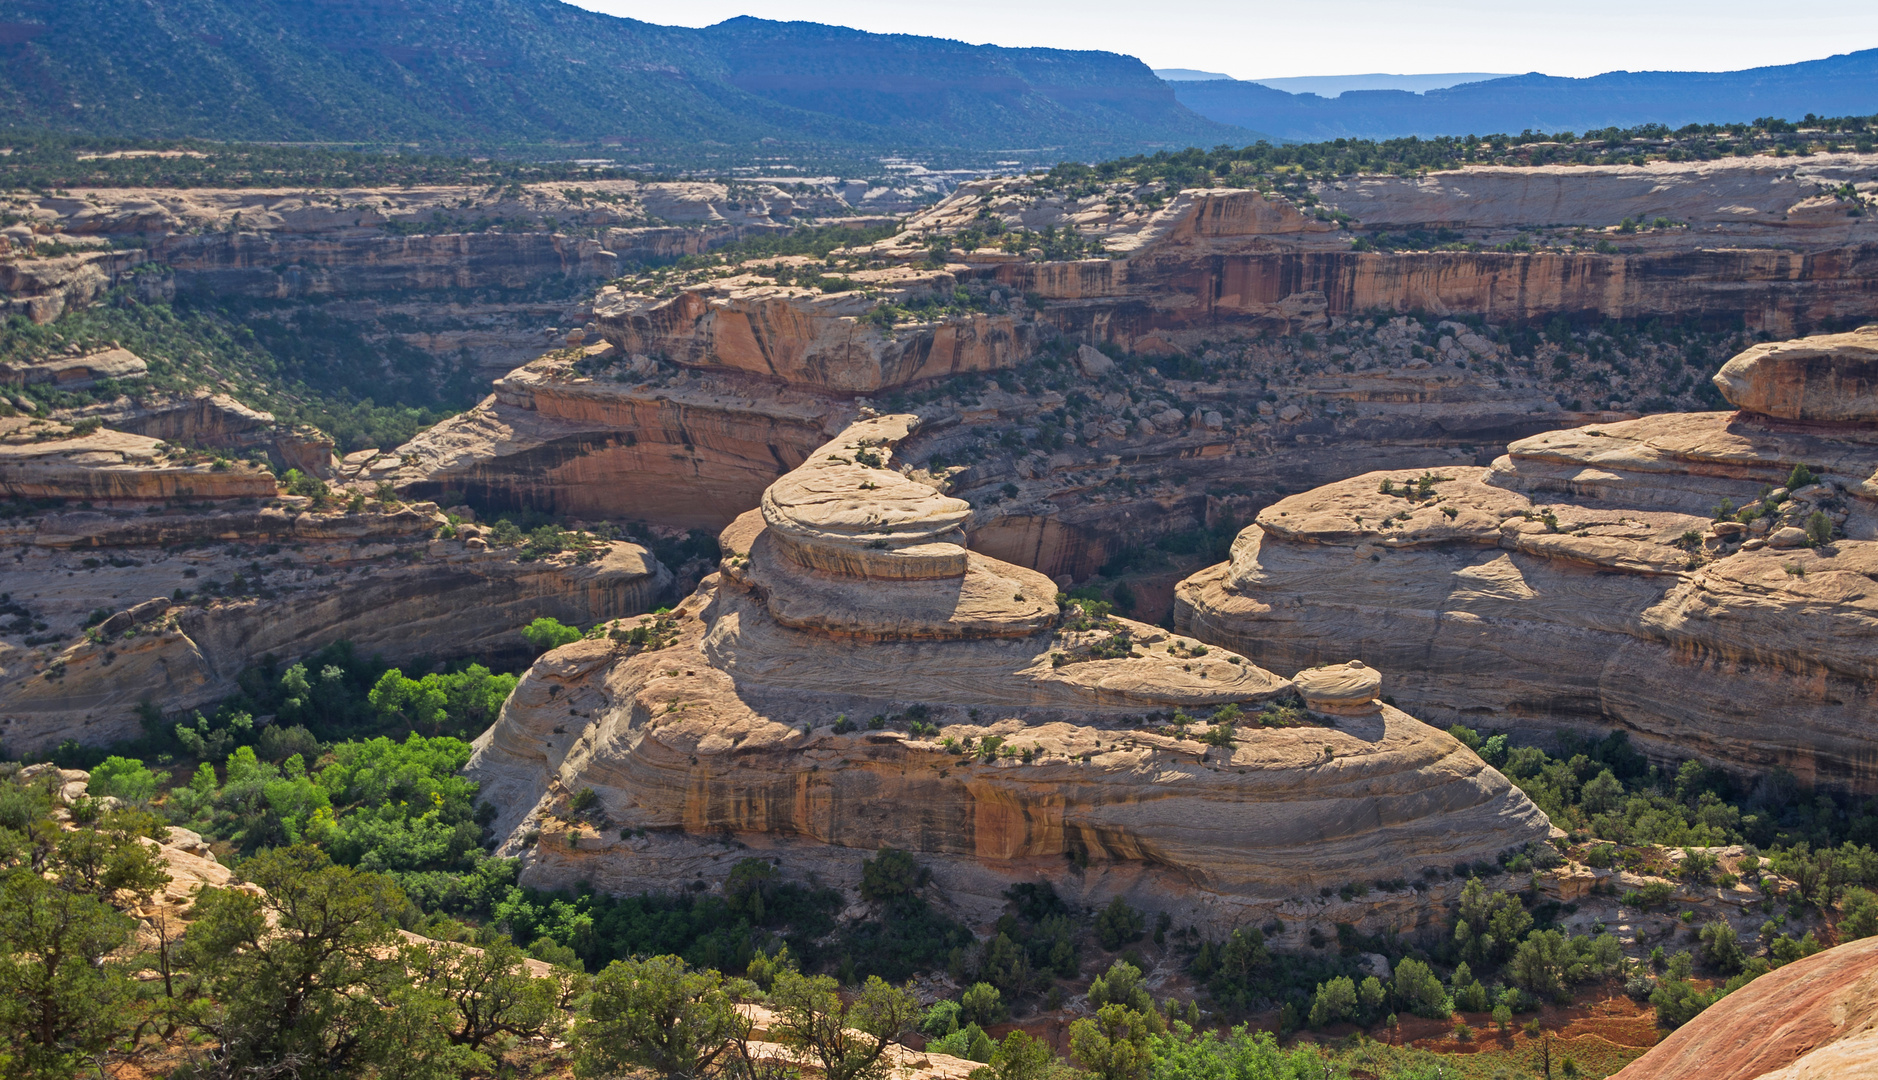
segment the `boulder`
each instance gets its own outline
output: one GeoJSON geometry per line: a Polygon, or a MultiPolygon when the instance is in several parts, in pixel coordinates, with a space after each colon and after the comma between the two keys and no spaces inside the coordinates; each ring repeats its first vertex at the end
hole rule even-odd
{"type": "Polygon", "coordinates": [[[1316,711],[1343,713],[1373,711],[1381,686],[1381,673],[1353,659],[1346,664],[1307,669],[1296,674],[1294,681],[1307,706],[1316,711]]]}
{"type": "Polygon", "coordinates": [[[1767,536],[1768,546],[1775,548],[1786,549],[1803,547],[1807,544],[1808,536],[1804,529],[1792,526],[1785,526],[1774,530],[1767,536]]]}
{"type": "Polygon", "coordinates": [[[1781,419],[1816,422],[1853,422],[1878,420],[1878,324],[1846,333],[1814,336],[1796,340],[1758,344],[1729,360],[1712,379],[1724,398],[1742,410],[1781,419]]]}
{"type": "Polygon", "coordinates": [[[126,380],[141,378],[147,373],[147,362],[125,349],[114,348],[83,356],[54,358],[22,365],[0,372],[0,380],[31,385],[50,384],[60,390],[76,390],[90,388],[102,379],[126,380]]]}
{"type": "Polygon", "coordinates": [[[1076,361],[1079,369],[1084,376],[1094,378],[1107,374],[1114,369],[1114,361],[1091,345],[1085,344],[1079,346],[1076,355],[1076,361]]]}

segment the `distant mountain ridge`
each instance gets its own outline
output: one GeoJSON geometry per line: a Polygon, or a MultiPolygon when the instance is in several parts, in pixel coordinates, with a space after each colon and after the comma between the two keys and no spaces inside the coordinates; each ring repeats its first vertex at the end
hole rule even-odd
{"type": "Polygon", "coordinates": [[[1773,116],[1797,121],[1809,112],[1823,117],[1878,114],[1878,48],[1813,61],[1730,72],[1614,72],[1580,80],[1533,73],[1413,93],[1397,90],[1347,90],[1335,98],[1290,93],[1257,83],[1232,80],[1170,82],[1177,97],[1196,112],[1219,121],[1254,128],[1286,140],[1313,141],[1346,138],[1382,139],[1395,137],[1589,130],[1660,122],[1674,128],[1690,123],[1723,123],[1773,116]]]}
{"type": "Polygon", "coordinates": [[[1405,74],[1371,73],[1346,75],[1264,78],[1248,80],[1293,94],[1314,94],[1327,98],[1333,98],[1350,91],[1369,90],[1400,90],[1418,94],[1463,84],[1511,77],[1513,73],[1454,72],[1447,73],[1405,74]]]}
{"type": "Polygon", "coordinates": [[[750,151],[774,143],[908,150],[1049,150],[1058,157],[1098,156],[1249,140],[1257,134],[1197,116],[1139,61],[1119,54],[974,46],[943,39],[871,34],[835,27],[740,18],[702,29],[663,26],[591,12],[554,0],[0,0],[0,124],[99,135],[187,136],[251,140],[484,144],[605,141],[655,153],[717,147],[750,151]]]}

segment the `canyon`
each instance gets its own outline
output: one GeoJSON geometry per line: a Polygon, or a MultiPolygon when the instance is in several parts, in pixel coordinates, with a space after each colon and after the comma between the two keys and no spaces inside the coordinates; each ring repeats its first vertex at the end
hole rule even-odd
{"type": "Polygon", "coordinates": [[[977,508],[970,544],[997,557],[1081,581],[1123,552],[1170,534],[1229,525],[1288,492],[1391,464],[1427,468],[1489,463],[1507,441],[1563,426],[1713,402],[1694,367],[1704,360],[1684,339],[1622,333],[1655,317],[1745,324],[1768,335],[1865,310],[1875,278],[1864,268],[1870,217],[1855,216],[1872,159],[1840,153],[1793,164],[1774,159],[1580,169],[1473,168],[1409,178],[1363,177],[1282,193],[1216,189],[1183,191],[1155,206],[1155,191],[1118,182],[1076,193],[1027,178],[972,182],[907,221],[898,236],[816,258],[768,258],[684,273],[638,272],[600,288],[591,308],[599,343],[534,362],[499,380],[494,397],[399,450],[415,463],[384,475],[417,494],[459,491],[491,507],[649,517],[720,529],[867,403],[920,408],[928,421],[905,449],[906,460],[940,474],[977,508]],[[1385,234],[1447,229],[1456,251],[1362,251],[1332,211],[1385,234]],[[1572,342],[1520,339],[1521,323],[1589,316],[1610,320],[1572,342]],[[1044,230],[1101,243],[1102,258],[1045,258],[1044,230]],[[1638,219],[1676,223],[1636,230],[1638,219]]]}
{"type": "MultiPolygon", "coordinates": [[[[895,453],[909,473],[972,505],[965,546],[1069,586],[1092,577],[1125,612],[1155,623],[1175,614],[1174,583],[1194,569],[1192,535],[1225,536],[1279,499],[1382,469],[1474,476],[1511,444],[1545,432],[1715,405],[1705,358],[1750,338],[1740,327],[1701,328],[1737,315],[1760,335],[1837,319],[1867,302],[1868,156],[1824,155],[1569,169],[1476,167],[1407,177],[1365,176],[1272,190],[1201,188],[1166,194],[1121,180],[1068,189],[1039,176],[970,182],[905,220],[897,235],[812,256],[769,256],[683,269],[662,262],[802,221],[854,220],[855,208],[906,210],[920,187],[604,182],[590,189],[487,191],[442,187],[324,193],[208,189],[79,192],[18,205],[32,224],[11,226],[12,264],[138,261],[116,279],[152,296],[224,293],[379,316],[390,310],[456,321],[397,333],[429,350],[469,349],[478,371],[504,370],[483,402],[402,445],[335,456],[329,443],[223,394],[136,391],[137,372],[118,372],[131,394],[61,412],[105,426],[80,438],[6,446],[9,493],[31,499],[191,498],[214,461],[160,457],[158,443],[265,458],[357,491],[496,514],[525,512],[717,532],[756,506],[767,487],[876,405],[921,415],[895,453]],[[1377,238],[1448,230],[1447,250],[1378,249],[1377,238]],[[509,302],[505,290],[568,282],[553,304],[509,302]],[[565,229],[453,231],[470,222],[550,221],[565,229]],[[1590,314],[1604,323],[1533,335],[1522,325],[1590,314]],[[33,258],[45,238],[93,251],[33,258]],[[1653,330],[1653,315],[1675,315],[1690,330],[1653,330]],[[1760,284],[1743,283],[1748,263],[1772,268],[1760,284]]],[[[1401,674],[1393,694],[1433,719],[1477,715],[1421,695],[1420,661],[1376,663],[1401,674]]],[[[1536,709],[1609,724],[1603,709],[1536,709]]],[[[1307,667],[1301,646],[1276,665],[1307,667]]],[[[59,371],[90,372],[75,355],[59,371]]]]}
{"type": "Polygon", "coordinates": [[[586,297],[595,283],[639,264],[702,254],[721,244],[823,218],[866,225],[915,208],[948,188],[948,176],[928,173],[890,181],[684,182],[594,181],[483,186],[435,184],[382,188],[88,188],[8,196],[0,248],[0,307],[43,323],[97,302],[116,287],[151,302],[183,297],[309,307],[450,361],[463,356],[486,382],[532,357],[567,329],[588,322],[586,297]]]}

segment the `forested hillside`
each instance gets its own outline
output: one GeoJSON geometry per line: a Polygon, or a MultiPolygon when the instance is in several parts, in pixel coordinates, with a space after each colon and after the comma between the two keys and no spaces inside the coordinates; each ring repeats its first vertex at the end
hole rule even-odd
{"type": "Polygon", "coordinates": [[[175,0],[161,4],[76,0],[54,4],[9,0],[0,4],[0,124],[102,135],[137,134],[296,142],[413,142],[454,146],[565,143],[613,148],[657,162],[707,151],[748,158],[839,147],[973,151],[1051,148],[1059,157],[1246,139],[1247,133],[1194,115],[1138,60],[1114,54],[973,46],[939,39],[876,35],[813,24],[738,19],[699,31],[610,17],[551,0],[390,0],[376,4],[344,0],[175,0]]]}

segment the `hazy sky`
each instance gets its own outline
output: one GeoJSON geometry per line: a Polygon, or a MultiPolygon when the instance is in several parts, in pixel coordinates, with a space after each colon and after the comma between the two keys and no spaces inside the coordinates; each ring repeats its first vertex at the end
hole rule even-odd
{"type": "Polygon", "coordinates": [[[1423,0],[1307,0],[1265,4],[1254,0],[1189,0],[1180,4],[1119,0],[948,0],[942,3],[865,0],[690,0],[680,3],[639,0],[572,0],[583,7],[657,23],[700,27],[740,15],[831,23],[877,32],[920,34],[988,44],[1106,50],[1133,54],[1154,67],[1195,67],[1247,78],[1387,72],[1532,71],[1580,77],[1612,70],[1726,70],[1799,61],[1878,46],[1878,2],[1807,4],[1791,8],[1761,0],[1423,0]]]}

